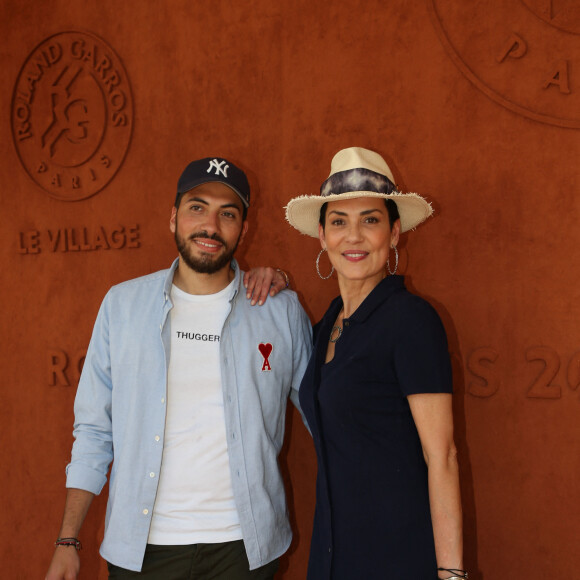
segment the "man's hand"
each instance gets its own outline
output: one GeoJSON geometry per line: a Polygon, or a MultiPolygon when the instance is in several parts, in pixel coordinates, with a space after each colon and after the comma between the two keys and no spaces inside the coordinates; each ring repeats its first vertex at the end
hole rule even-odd
{"type": "MultiPolygon", "coordinates": [[[[83,522],[94,497],[93,493],[83,490],[70,487],[67,491],[63,520],[59,535],[59,539],[64,541],[73,540],[78,537],[83,522]]],[[[49,569],[44,580],[76,580],[78,576],[80,567],[80,559],[75,545],[62,545],[56,547],[49,569]]]]}
{"type": "Polygon", "coordinates": [[[80,568],[80,559],[77,550],[72,546],[57,546],[54,553],[49,569],[45,578],[45,580],[77,580],[80,568]]]}
{"type": "Polygon", "coordinates": [[[289,285],[287,276],[282,271],[269,267],[257,267],[250,270],[244,274],[243,284],[246,289],[246,297],[251,300],[251,306],[256,304],[261,305],[265,302],[268,296],[274,296],[289,285]]]}

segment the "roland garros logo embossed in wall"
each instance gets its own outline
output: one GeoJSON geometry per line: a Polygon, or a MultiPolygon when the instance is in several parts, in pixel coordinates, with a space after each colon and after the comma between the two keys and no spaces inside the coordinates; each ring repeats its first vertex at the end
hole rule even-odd
{"type": "Polygon", "coordinates": [[[452,59],[461,71],[479,90],[498,103],[514,112],[540,122],[567,128],[580,128],[580,3],[576,0],[486,0],[480,1],[426,0],[439,38],[452,59]]]}
{"type": "Polygon", "coordinates": [[[133,102],[127,74],[118,56],[102,39],[85,32],[68,31],[48,37],[34,49],[22,67],[14,89],[11,111],[11,120],[14,143],[22,164],[32,179],[53,197],[68,201],[85,199],[95,194],[109,183],[123,162],[130,143],[133,123],[133,102]]]}

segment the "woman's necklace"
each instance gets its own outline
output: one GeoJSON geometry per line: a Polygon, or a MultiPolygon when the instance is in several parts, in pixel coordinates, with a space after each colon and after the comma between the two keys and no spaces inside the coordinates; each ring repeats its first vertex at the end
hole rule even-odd
{"type": "Polygon", "coordinates": [[[342,327],[340,326],[333,326],[330,336],[329,341],[332,343],[336,343],[339,339],[342,333],[342,327]],[[334,337],[335,333],[336,331],[336,337],[335,335],[334,337]]]}
{"type": "Polygon", "coordinates": [[[339,339],[341,337],[342,331],[342,326],[338,321],[342,312],[344,312],[342,308],[337,318],[337,324],[333,326],[333,327],[330,334],[329,341],[332,343],[336,343],[339,339]]]}

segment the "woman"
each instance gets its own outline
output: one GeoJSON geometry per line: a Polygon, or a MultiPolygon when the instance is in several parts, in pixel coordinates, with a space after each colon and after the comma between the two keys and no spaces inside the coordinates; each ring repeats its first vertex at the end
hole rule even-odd
{"type": "Polygon", "coordinates": [[[317,498],[308,574],[309,580],[432,580],[436,578],[468,578],[463,568],[460,495],[451,403],[452,381],[445,331],[435,310],[424,300],[406,291],[403,277],[395,274],[398,262],[397,245],[400,233],[415,227],[432,214],[431,206],[417,194],[402,194],[397,191],[391,171],[380,155],[361,148],[351,148],[340,151],[333,159],[329,178],[322,184],[320,196],[301,196],[290,201],[285,212],[290,224],[304,234],[320,238],[322,249],[318,259],[325,250],[338,277],[340,296],[336,298],[314,330],[314,349],[300,389],[300,402],[312,433],[318,458],[317,498]],[[394,267],[388,257],[393,248],[394,267]]]}

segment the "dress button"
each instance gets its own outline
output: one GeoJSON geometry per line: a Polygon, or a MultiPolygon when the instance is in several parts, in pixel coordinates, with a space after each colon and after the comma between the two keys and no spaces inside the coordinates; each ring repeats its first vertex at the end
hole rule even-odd
{"type": "Polygon", "coordinates": [[[349,321],[343,321],[344,326],[347,327],[349,326],[349,321]]]}

